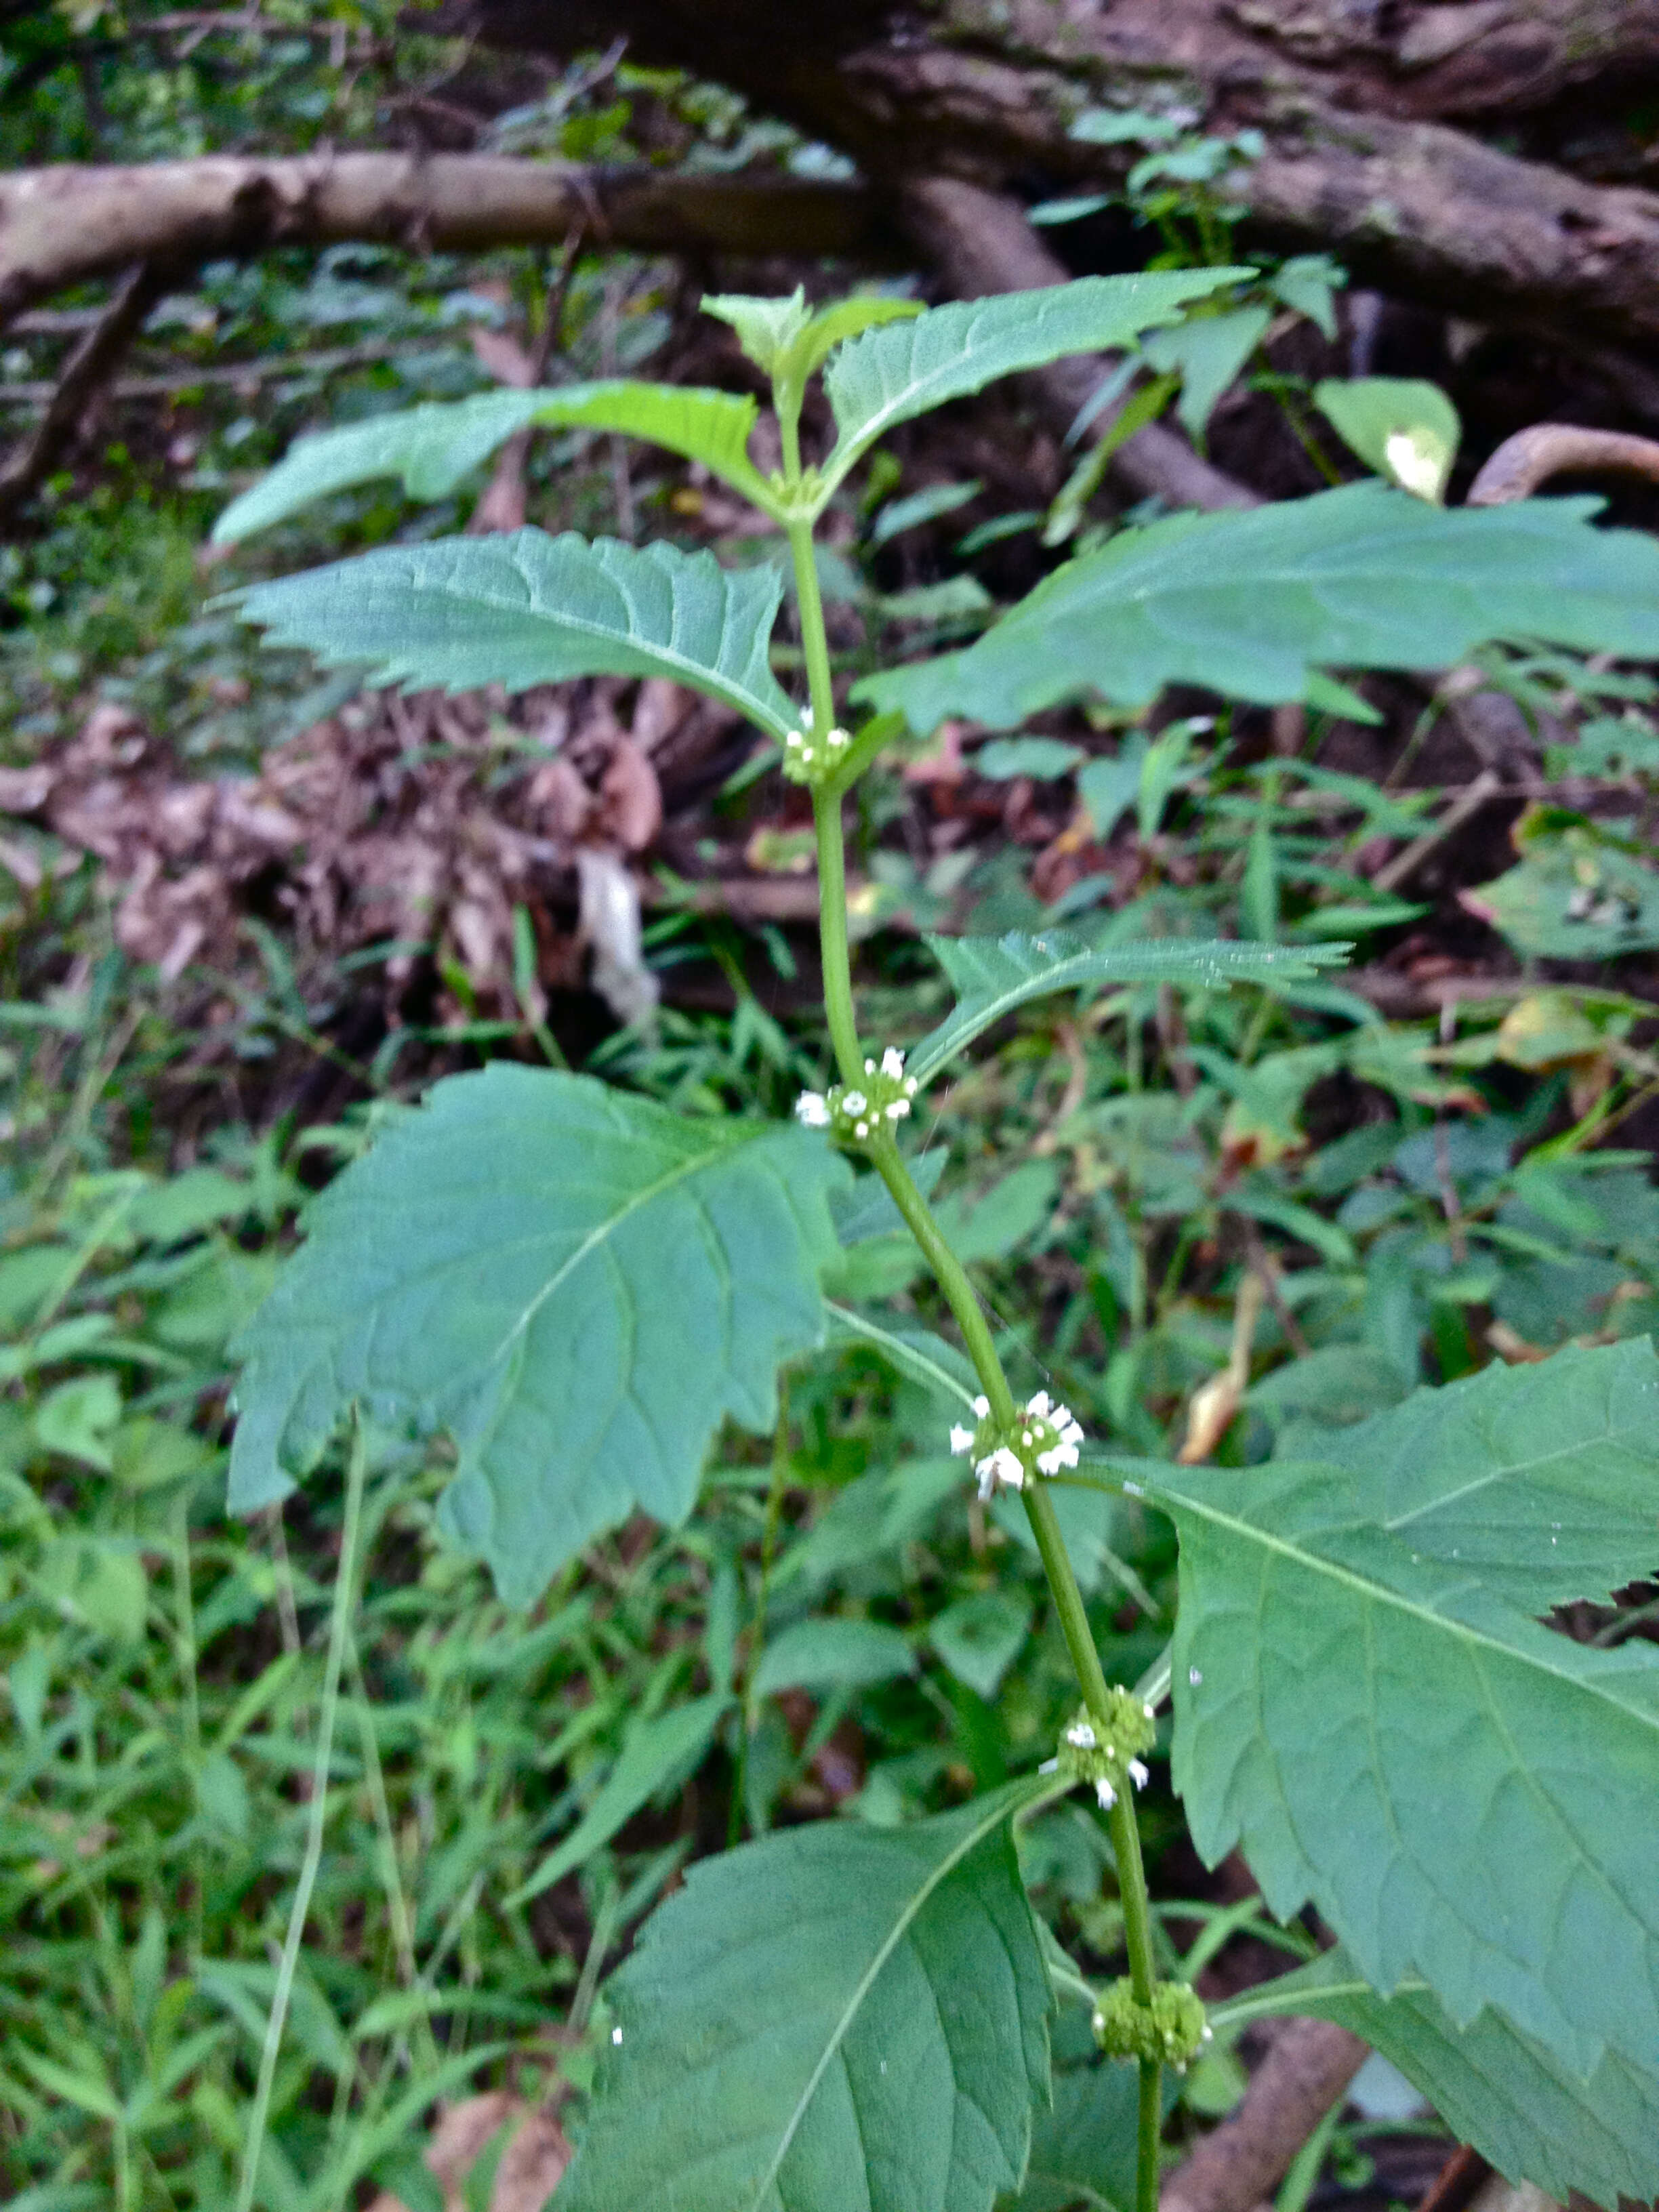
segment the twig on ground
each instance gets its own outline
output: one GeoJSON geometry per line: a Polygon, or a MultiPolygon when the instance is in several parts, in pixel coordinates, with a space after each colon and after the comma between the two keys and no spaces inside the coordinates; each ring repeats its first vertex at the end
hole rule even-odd
{"type": "Polygon", "coordinates": [[[1369,2052],[1362,2039],[1334,2023],[1310,2018],[1292,2018],[1280,2029],[1236,2111],[1206,2138],[1165,2183],[1160,2194],[1160,2212],[1248,2212],[1278,2184],[1320,2121],[1346,2090],[1369,2052]]]}
{"type": "Polygon", "coordinates": [[[0,470],[0,523],[15,514],[72,447],[88,411],[151,311],[163,295],[175,271],[170,264],[145,260],[133,270],[106,311],[71,351],[40,420],[0,470]]]}

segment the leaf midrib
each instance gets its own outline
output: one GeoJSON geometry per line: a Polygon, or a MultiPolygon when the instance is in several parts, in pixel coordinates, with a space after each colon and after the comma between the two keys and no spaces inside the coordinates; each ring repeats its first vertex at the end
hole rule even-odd
{"type": "MultiPolygon", "coordinates": [[[[521,617],[613,646],[622,644],[681,673],[689,688],[719,696],[774,737],[781,738],[792,724],[769,701],[748,688],[747,680],[692,658],[674,647],[649,638],[635,626],[634,596],[627,583],[607,572],[606,580],[628,607],[629,623],[626,629],[578,617],[568,611],[509,599],[472,581],[441,583],[416,574],[412,566],[404,574],[410,592],[430,591],[449,604],[521,617]]],[[[529,592],[539,596],[541,588],[514,555],[513,568],[529,592]]],[[[729,616],[731,589],[728,572],[721,571],[728,578],[726,587],[729,616]]],[[[728,633],[726,622],[722,621],[722,640],[728,633]]]]}
{"type": "Polygon", "coordinates": [[[844,2042],[860,2010],[890,1958],[934,1892],[969,1853],[1001,1823],[1060,1791],[1053,1782],[1022,1798],[1000,1797],[964,1835],[964,1839],[931,1870],[927,1879],[909,1899],[853,1990],[798,2099],[770,2162],[745,2212],[760,2212],[829,2066],[844,2042]]]}
{"type": "Polygon", "coordinates": [[[1591,1437],[1577,1439],[1529,1458],[1521,1459],[1493,1468],[1395,1517],[1381,1519],[1379,1525],[1394,1533],[1497,1484],[1513,1480],[1534,1479],[1553,1464],[1564,1462],[1593,1446],[1630,1448],[1627,1439],[1636,1432],[1637,1425],[1633,1420],[1625,1431],[1615,1431],[1609,1427],[1591,1437]]]}
{"type": "MultiPolygon", "coordinates": [[[[1577,1691],[1596,1696],[1617,1711],[1659,1734],[1659,1716],[1618,1695],[1593,1674],[1578,1674],[1411,1598],[1334,1561],[1212,1505],[1203,1504],[1154,1478],[1145,1484],[1149,1492],[1163,1493],[1168,1510],[1190,1512],[1231,1534],[1240,1535],[1297,1565],[1326,1575],[1371,1601],[1385,1604],[1469,1645],[1551,1676],[1577,1691]]],[[[1534,1626],[1525,1616],[1516,1615],[1518,1626],[1534,1626]]],[[[1559,1638],[1569,1650],[1581,1649],[1559,1638]]],[[[1480,1585],[1471,1580],[1468,1587],[1477,1590],[1480,1585]]]]}
{"type": "Polygon", "coordinates": [[[739,1132],[720,1137],[706,1149],[678,1163],[653,1183],[634,1192],[619,1210],[598,1222],[528,1303],[483,1364],[492,1369],[526,1334],[539,1310],[593,1250],[599,1249],[635,1211],[701,1171],[722,1155],[734,1155],[739,1146],[763,1133],[767,1125],[758,1125],[752,1133],[739,1132]]]}

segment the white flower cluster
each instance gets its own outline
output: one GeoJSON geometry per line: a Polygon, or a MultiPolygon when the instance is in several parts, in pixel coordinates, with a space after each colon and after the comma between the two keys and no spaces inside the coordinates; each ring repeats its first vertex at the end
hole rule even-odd
{"type": "Polygon", "coordinates": [[[1077,1464],[1084,1432],[1066,1406],[1053,1403],[1047,1392],[1040,1391],[1030,1399],[1010,1433],[1000,1437],[989,1430],[989,1401],[981,1395],[972,1402],[980,1425],[975,1429],[955,1424],[951,1431],[951,1449],[955,1455],[972,1455],[981,1500],[988,1499],[999,1484],[1018,1491],[1032,1472],[1051,1476],[1077,1464]]]}
{"type": "Polygon", "coordinates": [[[830,729],[820,740],[815,733],[803,729],[792,732],[784,739],[782,767],[786,779],[811,786],[825,781],[839,764],[851,743],[849,733],[837,727],[830,729]]]}
{"type": "MultiPolygon", "coordinates": [[[[1099,1751],[1105,1760],[1116,1764],[1119,1757],[1118,1746],[1109,1742],[1101,1744],[1097,1729],[1088,1718],[1080,1717],[1065,1729],[1062,1741],[1077,1750],[1099,1751]]],[[[1094,1777],[1094,1786],[1100,1809],[1109,1810],[1117,1797],[1113,1784],[1104,1774],[1094,1777]]],[[[1125,1771],[1136,1789],[1145,1789],[1149,1778],[1149,1770],[1142,1759],[1131,1756],[1124,1763],[1125,1771]]],[[[1154,1710],[1149,1704],[1142,1708],[1147,1723],[1154,1720],[1154,1710]]],[[[1052,1771],[1058,1760],[1048,1762],[1042,1771],[1052,1771]]]]}
{"type": "Polygon", "coordinates": [[[896,1124],[910,1115],[918,1085],[916,1079],[905,1076],[903,1053],[890,1046],[884,1050],[878,1067],[875,1060],[866,1060],[866,1087],[838,1085],[823,1093],[805,1091],[796,1101],[795,1114],[805,1127],[830,1128],[842,1140],[866,1141],[884,1124],[896,1124]]]}

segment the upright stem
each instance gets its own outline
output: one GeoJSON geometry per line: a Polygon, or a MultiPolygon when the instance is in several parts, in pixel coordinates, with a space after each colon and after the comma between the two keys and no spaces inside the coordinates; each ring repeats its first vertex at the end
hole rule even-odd
{"type": "MultiPolygon", "coordinates": [[[[888,1133],[871,1145],[870,1157],[927,1262],[955,1317],[993,1414],[1000,1425],[1012,1425],[1016,1403],[980,1300],[888,1133]]],[[[864,1073],[853,1000],[847,927],[845,860],[840,795],[814,791],[814,805],[820,888],[820,936],[825,1007],[831,1042],[844,1081],[855,1084],[864,1073]]],[[[1048,1491],[1034,1480],[1024,1485],[1023,1499],[1085,1704],[1104,1720],[1109,1692],[1048,1491]]],[[[1109,1809],[1109,1826],[1116,1860],[1132,1986],[1138,2004],[1151,2005],[1156,1978],[1149,1900],[1136,1819],[1127,1789],[1109,1809]]],[[[832,676],[809,520],[801,519],[787,525],[795,577],[813,730],[823,734],[835,725],[832,676]]],[[[1146,2059],[1139,2066],[1137,2212],[1157,2212],[1162,2115],[1161,2065],[1146,2059]]]]}
{"type": "Polygon", "coordinates": [[[367,1464],[367,1446],[360,1424],[353,1425],[340,1555],[337,1565],[314,1760],[307,1841],[267,2022],[253,2103],[246,2139],[235,2212],[252,2212],[276,2066],[312,1895],[322,1856],[338,1692],[352,1606],[367,1464]]]}

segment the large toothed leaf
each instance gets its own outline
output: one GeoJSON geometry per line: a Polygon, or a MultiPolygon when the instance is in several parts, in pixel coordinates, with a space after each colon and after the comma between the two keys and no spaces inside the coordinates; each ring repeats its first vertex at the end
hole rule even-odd
{"type": "Polygon", "coordinates": [[[836,1249],[827,1194],[847,1170],[822,1143],[788,1126],[685,1119],[589,1079],[499,1064],[437,1084],[421,1109],[399,1119],[308,1208],[306,1238],[243,1337],[229,1502],[240,1510],[273,1501],[313,1464],[353,1401],[378,1419],[453,1435],[459,1461],[443,1508],[452,1531],[487,1560],[509,1602],[530,1602],[562,1562],[635,1508],[674,1523],[691,1507],[709,1437],[725,1415],[763,1431],[775,1422],[776,1366],[824,1336],[817,1271],[836,1249]]]}
{"type": "Polygon", "coordinates": [[[1054,992],[1078,988],[1167,982],[1200,988],[1221,988],[1238,982],[1271,983],[1308,979],[1319,966],[1344,958],[1346,945],[1285,949],[1255,944],[1176,939],[1095,945],[1058,929],[1035,937],[1012,932],[999,939],[929,937],[927,941],[957,993],[958,1003],[949,1018],[921,1040],[908,1056],[908,1072],[926,1082],[976,1037],[1019,1005],[1054,992]]]}
{"type": "Polygon", "coordinates": [[[1410,1975],[1427,1982],[1459,2028],[1493,2005],[1576,2072],[1587,2076],[1609,2049],[1642,2069],[1659,2049],[1659,1855],[1653,1848],[1653,1808],[1659,1796],[1659,1652],[1634,1638],[1616,1650],[1595,1650],[1550,1632],[1366,1521],[1343,1468],[1271,1464],[1244,1468],[1139,1469],[1137,1480],[1178,1522],[1182,1596],[1174,1656],[1175,1775],[1197,1847],[1212,1864],[1241,1842],[1273,1911],[1287,1918],[1311,1899],[1349,1949],[1365,1979],[1386,1991],[1410,1975]]]}
{"type": "Polygon", "coordinates": [[[959,1811],[897,1831],[836,1820],[797,1827],[691,1868],[684,1888],[659,1909],[609,1988],[618,2033],[602,2060],[585,2136],[550,2212],[615,2212],[647,2206],[682,2212],[990,2212],[996,2193],[1018,2186],[1025,2166],[1034,2106],[1048,2095],[1050,1998],[1042,1952],[1015,1863],[1009,1821],[1031,1789],[1018,1784],[959,1811]]]}
{"type": "Polygon", "coordinates": [[[1358,1506],[1418,1553],[1461,1569],[1522,1610],[1534,1614],[1577,1598],[1597,1599],[1659,1568],[1659,1359],[1647,1338],[1612,1346],[1565,1349],[1543,1364],[1492,1368],[1441,1389],[1420,1389],[1395,1407],[1331,1436],[1320,1449],[1352,1473],[1358,1506]]]}
{"type": "Polygon", "coordinates": [[[830,360],[823,382],[840,434],[825,469],[826,479],[836,482],[873,442],[899,423],[979,390],[991,381],[1070,355],[1128,345],[1144,331],[1178,321],[1187,304],[1252,272],[1239,269],[1210,269],[1081,278],[1066,284],[954,303],[864,333],[842,347],[830,360]]]}
{"type": "Polygon", "coordinates": [[[777,738],[799,720],[769,668],[769,644],[782,590],[779,573],[768,566],[729,572],[705,550],[688,555],[659,542],[644,548],[528,528],[513,533],[382,548],[349,561],[252,586],[236,596],[243,617],[268,629],[271,642],[308,648],[327,665],[368,665],[379,682],[455,690],[495,682],[512,690],[593,673],[668,678],[720,699],[777,738]]]}
{"type": "Polygon", "coordinates": [[[1459,2031],[1425,1984],[1411,1984],[1384,1998],[1369,1987],[1340,1948],[1222,2008],[1218,2018],[1243,2021],[1273,2012],[1310,2014],[1335,2021],[1364,2038],[1416,2084],[1459,2139],[1470,2144],[1513,2184],[1528,2180],[1562,2202],[1577,2191],[1613,2211],[1621,2196],[1645,2203],[1659,2194],[1659,2051],[1645,2070],[1611,2054],[1583,2081],[1540,2045],[1490,2008],[1459,2031]]]}
{"type": "Polygon", "coordinates": [[[1143,704],[1175,681],[1263,703],[1301,700],[1316,671],[1340,666],[1425,669],[1456,662],[1485,641],[1516,637],[1632,655],[1659,654],[1659,544],[1644,534],[1595,528],[1595,500],[1547,499],[1486,509],[1442,509],[1389,487],[1370,482],[1247,511],[1171,518],[1120,536],[1059,569],[969,648],[866,680],[856,695],[902,712],[919,732],[956,714],[1000,728],[1091,690],[1124,704],[1143,704]]]}
{"type": "Polygon", "coordinates": [[[493,391],[452,403],[434,403],[301,438],[270,472],[228,507],[213,531],[215,543],[235,543],[334,492],[376,479],[398,477],[409,498],[428,501],[447,496],[514,433],[531,425],[610,430],[657,444],[705,465],[753,501],[769,504],[770,490],[747,456],[748,440],[758,411],[754,399],[708,388],[670,386],[629,380],[608,380],[554,389],[493,391]]]}

